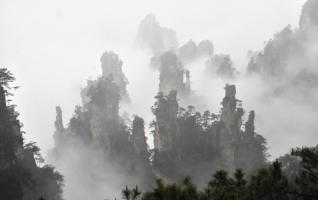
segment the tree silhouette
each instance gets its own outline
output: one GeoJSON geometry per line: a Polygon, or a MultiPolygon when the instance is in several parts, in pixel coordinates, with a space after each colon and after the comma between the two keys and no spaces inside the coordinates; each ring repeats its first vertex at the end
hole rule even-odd
{"type": "Polygon", "coordinates": [[[300,163],[302,167],[296,178],[297,189],[295,193],[300,199],[304,199],[309,200],[318,199],[318,146],[314,148],[301,148],[293,149],[291,155],[295,156],[302,158],[300,163]]]}
{"type": "Polygon", "coordinates": [[[0,199],[17,200],[32,200],[37,198],[42,195],[49,200],[61,200],[63,182],[63,178],[59,173],[55,171],[53,167],[47,166],[40,167],[38,164],[40,164],[44,161],[39,152],[40,149],[33,143],[24,144],[23,137],[22,125],[18,119],[19,114],[15,111],[15,107],[7,104],[7,95],[13,95],[9,93],[12,88],[10,84],[15,80],[14,76],[6,69],[0,68],[0,199]]]}
{"type": "Polygon", "coordinates": [[[128,200],[130,200],[131,194],[130,188],[129,190],[127,185],[123,191],[122,190],[122,195],[123,199],[128,200]]]}

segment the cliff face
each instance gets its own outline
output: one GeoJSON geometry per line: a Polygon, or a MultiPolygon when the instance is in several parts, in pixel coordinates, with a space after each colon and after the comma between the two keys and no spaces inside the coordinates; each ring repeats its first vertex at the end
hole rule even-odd
{"type": "Polygon", "coordinates": [[[22,153],[23,147],[22,134],[20,130],[21,126],[19,121],[17,119],[18,114],[14,111],[14,107],[7,106],[6,96],[4,86],[0,85],[0,136],[1,140],[0,145],[0,169],[8,169],[13,167],[17,165],[18,159],[23,157],[22,153]]]}
{"type": "Polygon", "coordinates": [[[120,59],[118,55],[111,51],[105,51],[101,57],[100,60],[101,61],[102,75],[98,80],[90,80],[87,82],[87,86],[83,88],[81,92],[82,104],[84,105],[88,104],[91,100],[90,94],[87,93],[92,92],[93,88],[97,88],[102,89],[101,82],[107,80],[108,80],[114,84],[115,84],[118,90],[119,99],[125,101],[129,101],[129,95],[128,95],[126,87],[128,83],[128,81],[122,69],[123,62],[120,59]]]}
{"type": "Polygon", "coordinates": [[[109,78],[101,78],[96,86],[97,87],[91,87],[88,92],[89,97],[91,98],[91,102],[85,105],[85,109],[89,112],[91,117],[90,122],[91,131],[93,138],[94,142],[98,143],[106,148],[110,148],[110,142],[111,134],[115,133],[116,131],[120,129],[119,118],[119,96],[120,98],[119,90],[116,84],[109,78]]]}
{"type": "Polygon", "coordinates": [[[225,97],[223,98],[222,105],[220,120],[221,124],[218,135],[219,140],[218,144],[220,149],[220,152],[224,160],[227,164],[229,170],[235,170],[235,162],[234,164],[235,159],[236,143],[241,133],[242,117],[244,113],[243,109],[237,106],[238,103],[242,103],[236,99],[236,89],[235,85],[228,85],[228,83],[225,87],[225,97]]]}
{"type": "Polygon", "coordinates": [[[147,139],[145,135],[144,124],[144,120],[141,118],[137,116],[135,116],[132,126],[132,133],[130,138],[133,143],[135,148],[134,149],[136,153],[144,156],[148,157],[150,156],[148,150],[147,139]]]}
{"type": "Polygon", "coordinates": [[[245,130],[242,126],[242,118],[244,111],[240,106],[240,101],[236,99],[236,89],[234,85],[226,85],[225,90],[225,96],[223,99],[221,113],[219,116],[207,111],[202,114],[195,111],[194,106],[189,106],[187,109],[179,108],[175,90],[168,95],[160,93],[156,96],[156,102],[152,109],[156,118],[153,124],[153,128],[155,151],[153,158],[153,167],[157,175],[171,181],[176,181],[180,178],[192,174],[195,181],[202,184],[212,172],[218,169],[225,169],[231,171],[237,168],[244,168],[248,173],[264,165],[266,160],[266,154],[265,139],[254,132],[254,122],[255,114],[252,110],[245,125],[245,130]]]}
{"type": "Polygon", "coordinates": [[[66,191],[66,196],[70,198],[74,198],[74,189],[78,189],[78,183],[82,187],[79,193],[85,195],[79,198],[88,198],[92,190],[97,192],[92,196],[97,199],[106,197],[99,192],[105,191],[98,188],[103,186],[109,191],[109,195],[117,193],[127,184],[135,184],[139,185],[143,188],[152,183],[153,177],[150,166],[150,155],[147,146],[143,120],[136,116],[132,124],[126,123],[128,122],[119,116],[119,108],[124,89],[126,81],[124,81],[121,66],[121,62],[116,55],[110,52],[106,52],[102,57],[102,62],[103,76],[95,80],[89,81],[87,86],[81,92],[83,102],[83,106],[77,106],[73,116],[70,120],[67,127],[63,127],[62,112],[59,107],[56,109],[57,113],[55,125],[56,129],[54,137],[56,142],[54,149],[50,152],[51,161],[57,165],[66,176],[69,185],[66,191]],[[97,184],[97,188],[92,188],[91,183],[97,184]],[[110,184],[109,180],[117,179],[110,184]],[[76,164],[76,171],[72,170],[76,164]],[[85,174],[91,174],[88,178],[85,174]],[[83,174],[78,177],[77,173],[83,174]]]}
{"type": "Polygon", "coordinates": [[[121,96],[119,87],[115,80],[121,80],[118,78],[123,76],[113,76],[112,70],[118,70],[118,60],[115,54],[103,54],[104,60],[108,60],[104,57],[109,57],[107,65],[104,61],[103,70],[103,76],[93,81],[89,81],[87,86],[82,90],[81,94],[85,105],[76,107],[74,115],[70,122],[70,126],[64,129],[62,117],[62,111],[60,107],[56,107],[56,115],[57,113],[55,124],[56,129],[54,137],[57,148],[61,142],[63,146],[67,146],[66,142],[69,141],[79,140],[86,143],[86,142],[91,143],[103,148],[105,154],[109,155],[111,151],[111,140],[122,131],[121,119],[119,116],[119,105],[121,96]]]}
{"type": "Polygon", "coordinates": [[[161,26],[153,14],[149,14],[142,20],[139,26],[137,36],[137,40],[138,44],[142,47],[146,47],[154,56],[158,56],[162,54],[163,52],[168,51],[175,51],[178,47],[178,43],[176,35],[176,32],[172,29],[161,26]]]}
{"type": "Polygon", "coordinates": [[[0,67],[0,178],[0,199],[21,200],[30,200],[42,197],[49,200],[62,200],[62,191],[63,179],[61,175],[57,172],[51,166],[43,165],[44,161],[39,152],[39,148],[34,143],[26,143],[24,142],[21,128],[22,126],[18,118],[19,114],[15,110],[15,106],[8,103],[7,98],[11,88],[9,83],[15,80],[10,72],[0,67]]]}
{"type": "Polygon", "coordinates": [[[134,158],[132,161],[134,169],[135,169],[136,173],[135,175],[140,177],[139,181],[140,181],[142,186],[148,185],[151,183],[151,179],[152,179],[154,175],[153,174],[150,162],[150,158],[151,156],[147,143],[147,139],[145,135],[144,121],[141,117],[135,116],[132,123],[132,130],[130,138],[131,143],[133,144],[134,158]]]}
{"type": "Polygon", "coordinates": [[[302,12],[299,23],[301,29],[316,29],[317,31],[318,25],[318,13],[317,15],[318,2],[314,0],[308,0],[303,7],[302,12]]]}
{"type": "Polygon", "coordinates": [[[65,128],[64,130],[63,119],[62,110],[60,106],[57,106],[56,109],[56,113],[55,128],[55,132],[53,136],[55,144],[55,146],[59,146],[61,141],[62,143],[64,139],[65,128]]]}
{"type": "Polygon", "coordinates": [[[56,146],[63,142],[65,146],[65,140],[80,140],[83,142],[91,143],[104,148],[104,153],[109,154],[111,150],[111,140],[114,134],[116,134],[122,130],[119,114],[119,105],[120,93],[117,84],[113,82],[112,77],[105,78],[101,77],[92,84],[85,88],[85,92],[89,100],[83,107],[76,107],[74,116],[70,121],[69,127],[65,128],[63,127],[62,114],[61,108],[57,107],[57,115],[55,124],[56,130],[55,134],[56,142],[56,146]]]}
{"type": "Polygon", "coordinates": [[[223,98],[222,105],[221,121],[225,124],[225,126],[230,134],[237,134],[240,129],[241,129],[242,121],[242,117],[244,113],[242,108],[238,107],[237,106],[238,103],[242,103],[240,101],[236,99],[236,90],[235,85],[226,85],[225,88],[225,97],[223,98]]]}
{"type": "Polygon", "coordinates": [[[197,45],[193,40],[189,40],[188,42],[181,46],[180,47],[178,50],[178,55],[180,59],[182,62],[187,63],[188,63],[195,60],[195,59],[207,57],[208,58],[213,56],[214,51],[214,47],[211,41],[207,40],[200,41],[197,45]]]}
{"type": "Polygon", "coordinates": [[[177,115],[179,107],[178,108],[177,98],[176,94],[177,95],[176,91],[173,90],[166,96],[163,95],[163,93],[159,93],[157,97],[156,95],[157,102],[153,108],[152,109],[153,113],[156,117],[155,129],[154,142],[154,148],[159,151],[170,150],[172,149],[175,142],[177,130],[177,115]]]}
{"type": "Polygon", "coordinates": [[[206,63],[205,63],[207,71],[220,77],[224,79],[231,79],[235,78],[238,73],[234,67],[230,55],[218,54],[216,54],[207,59],[206,63]]]}
{"type": "Polygon", "coordinates": [[[277,33],[270,39],[262,50],[253,54],[248,65],[248,72],[259,74],[269,85],[273,85],[274,91],[278,89],[280,96],[290,92],[293,93],[297,92],[301,95],[292,94],[296,99],[300,98],[301,101],[312,99],[313,101],[317,101],[316,97],[312,95],[318,86],[318,71],[316,65],[318,61],[317,55],[318,53],[318,18],[317,16],[318,4],[316,0],[308,0],[303,7],[299,23],[299,28],[293,30],[291,26],[287,26],[277,33]],[[306,99],[301,97],[306,96],[306,99]]]}
{"type": "Polygon", "coordinates": [[[106,78],[112,78],[114,83],[118,86],[120,95],[122,99],[127,100],[128,100],[128,94],[126,88],[128,81],[122,70],[122,66],[123,64],[122,60],[120,60],[118,55],[111,51],[108,51],[104,52],[100,60],[101,62],[102,72],[102,76],[106,78]]]}
{"type": "Polygon", "coordinates": [[[163,92],[163,94],[169,94],[169,92],[173,90],[177,91],[179,95],[183,95],[185,96],[189,94],[191,89],[190,82],[190,72],[184,68],[182,64],[179,60],[176,54],[169,52],[165,52],[160,58],[160,74],[159,81],[160,79],[159,88],[159,92],[163,92]]]}
{"type": "Polygon", "coordinates": [[[195,110],[194,106],[189,106],[185,109],[179,106],[178,97],[185,98],[191,93],[190,82],[190,73],[184,68],[176,54],[169,52],[164,53],[160,58],[159,66],[160,74],[159,94],[155,97],[156,101],[152,109],[155,119],[152,125],[154,137],[154,147],[152,155],[147,146],[147,141],[144,128],[144,121],[139,117],[134,117],[132,124],[128,124],[119,114],[120,101],[122,94],[120,89],[123,84],[122,63],[115,54],[107,52],[102,57],[103,76],[95,80],[91,80],[81,93],[84,105],[76,107],[75,112],[67,127],[63,126],[62,110],[57,108],[55,140],[57,145],[52,152],[53,159],[59,164],[64,163],[70,159],[73,166],[67,166],[63,173],[72,178],[70,188],[78,183],[82,183],[86,187],[91,189],[89,183],[99,182],[102,187],[121,188],[130,183],[147,186],[153,182],[154,176],[168,180],[177,181],[185,176],[192,175],[194,180],[199,183],[203,183],[214,172],[219,169],[223,169],[231,171],[237,168],[244,168],[249,173],[266,162],[266,140],[255,132],[254,121],[255,113],[251,112],[244,130],[242,119],[244,111],[241,107],[241,102],[236,99],[236,89],[234,85],[225,85],[225,96],[222,102],[221,114],[217,115],[207,111],[201,114],[195,110]],[[88,178],[84,176],[78,176],[72,169],[74,165],[78,166],[80,173],[93,174],[88,178]],[[106,180],[113,179],[113,174],[119,176],[118,181],[109,185],[106,180]]]}

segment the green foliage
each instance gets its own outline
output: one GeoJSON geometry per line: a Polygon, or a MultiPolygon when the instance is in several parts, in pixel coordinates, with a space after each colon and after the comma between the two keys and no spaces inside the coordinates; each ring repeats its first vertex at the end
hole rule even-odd
{"type": "Polygon", "coordinates": [[[33,183],[32,181],[30,172],[22,165],[21,164],[17,164],[17,165],[3,169],[0,170],[0,197],[1,199],[20,200],[22,199],[24,194],[23,192],[23,188],[26,187],[30,187],[33,183]]]}
{"type": "MultiPolygon", "coordinates": [[[[317,193],[318,183],[317,175],[318,171],[318,147],[313,148],[300,148],[292,150],[291,154],[301,160],[295,183],[290,183],[287,178],[280,162],[275,161],[265,168],[259,170],[247,180],[245,177],[243,170],[237,169],[231,178],[226,171],[220,170],[215,173],[204,189],[199,190],[195,184],[193,184],[190,178],[186,178],[178,184],[172,183],[166,184],[160,179],[156,181],[156,185],[152,190],[142,194],[142,200],[314,200],[318,199],[317,193]]],[[[123,192],[128,190],[127,187],[123,192]]]]}
{"type": "Polygon", "coordinates": [[[250,197],[253,199],[267,200],[268,199],[275,199],[280,200],[289,199],[288,196],[289,188],[287,179],[283,174],[281,168],[281,164],[277,161],[276,161],[267,169],[263,169],[259,170],[257,174],[251,178],[250,185],[249,190],[250,188],[250,197]]]}
{"type": "Polygon", "coordinates": [[[134,187],[136,188],[130,189],[126,186],[124,190],[122,190],[122,198],[126,200],[135,200],[139,199],[139,196],[140,198],[141,193],[138,188],[138,186],[134,187]]]}
{"type": "Polygon", "coordinates": [[[6,98],[8,95],[8,90],[12,89],[10,85],[15,79],[13,75],[6,69],[0,68],[0,199],[15,200],[31,200],[36,199],[41,195],[45,196],[47,200],[61,200],[63,180],[62,176],[51,167],[47,166],[41,167],[37,165],[43,163],[44,161],[39,152],[41,150],[32,142],[24,145],[21,128],[22,126],[18,118],[18,113],[15,111],[14,106],[8,106],[6,98]]]}
{"type": "Polygon", "coordinates": [[[294,156],[300,157],[301,159],[300,163],[301,167],[300,171],[296,179],[297,189],[296,194],[302,199],[310,200],[313,199],[318,199],[318,146],[314,148],[303,148],[293,149],[291,154],[294,156]]]}
{"type": "Polygon", "coordinates": [[[37,145],[36,147],[36,143],[34,142],[30,142],[26,144],[25,143],[24,148],[25,150],[31,152],[33,154],[34,158],[37,162],[39,164],[45,163],[44,162],[44,160],[40,153],[40,149],[37,145]]]}
{"type": "Polygon", "coordinates": [[[239,198],[244,199],[246,198],[247,194],[247,189],[246,185],[247,181],[244,178],[244,174],[241,170],[237,170],[234,175],[235,178],[233,179],[229,177],[226,171],[220,170],[222,171],[217,171],[214,175],[212,180],[209,182],[204,194],[204,199],[212,199],[210,198],[217,200],[234,200],[239,198]]]}
{"type": "Polygon", "coordinates": [[[15,81],[15,78],[11,72],[6,68],[0,68],[0,87],[3,89],[6,96],[10,96],[13,94],[9,92],[11,89],[16,89],[19,87],[15,86],[13,88],[10,84],[15,81]]]}
{"type": "MultiPolygon", "coordinates": [[[[228,169],[232,167],[244,169],[248,174],[259,168],[264,167],[266,163],[267,151],[265,138],[255,132],[254,122],[255,114],[252,110],[245,125],[245,130],[238,129],[236,134],[229,134],[227,129],[219,116],[208,111],[201,113],[196,111],[195,107],[191,105],[186,108],[179,107],[174,90],[166,96],[159,92],[155,98],[157,100],[152,108],[152,112],[156,116],[156,120],[151,123],[152,132],[155,138],[155,148],[152,159],[153,168],[160,172],[160,176],[176,181],[190,174],[194,182],[204,184],[208,179],[209,175],[219,169],[228,169]],[[231,150],[232,147],[234,160],[231,162],[227,156],[226,151],[231,150]],[[228,143],[228,146],[224,146],[223,143],[228,143]]],[[[243,109],[238,108],[238,112],[240,116],[244,113],[243,109]]]]}
{"type": "Polygon", "coordinates": [[[34,171],[33,172],[33,178],[35,183],[35,187],[30,190],[31,193],[35,193],[36,196],[41,196],[46,199],[49,200],[62,200],[62,194],[63,190],[62,189],[64,185],[64,180],[62,175],[55,170],[55,168],[49,165],[45,165],[44,167],[38,168],[34,171]]]}
{"type": "Polygon", "coordinates": [[[186,178],[179,184],[164,184],[161,180],[157,180],[156,183],[156,188],[153,189],[153,191],[145,193],[142,197],[142,200],[179,200],[183,199],[186,200],[197,199],[200,195],[196,187],[192,182],[190,178],[186,178]]]}
{"type": "Polygon", "coordinates": [[[8,88],[10,88],[9,85],[11,82],[15,81],[15,78],[11,72],[6,68],[0,68],[0,86],[8,88]]]}

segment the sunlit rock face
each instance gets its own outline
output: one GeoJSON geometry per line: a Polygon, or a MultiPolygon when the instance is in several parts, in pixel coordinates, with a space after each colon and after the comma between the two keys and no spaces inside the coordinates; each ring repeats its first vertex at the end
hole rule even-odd
{"type": "Polygon", "coordinates": [[[138,45],[147,49],[154,55],[152,56],[158,56],[162,54],[163,52],[168,51],[176,51],[178,47],[178,43],[176,35],[176,33],[173,29],[165,28],[167,27],[162,27],[153,14],[149,14],[140,23],[137,35],[137,41],[138,45]]]}
{"type": "Polygon", "coordinates": [[[165,94],[169,94],[169,92],[173,90],[177,91],[179,95],[186,95],[190,92],[191,88],[190,83],[190,75],[189,71],[185,69],[183,65],[179,60],[176,54],[169,52],[165,52],[160,58],[160,63],[159,92],[163,92],[165,94]]]}

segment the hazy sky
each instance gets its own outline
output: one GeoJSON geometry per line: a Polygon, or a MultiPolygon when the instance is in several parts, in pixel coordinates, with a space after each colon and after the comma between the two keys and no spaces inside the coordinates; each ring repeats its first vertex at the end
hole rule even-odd
{"type": "MultiPolygon", "coordinates": [[[[25,136],[28,140],[36,141],[41,148],[45,151],[52,147],[53,143],[55,112],[55,105],[61,105],[64,112],[64,123],[68,121],[75,105],[80,103],[79,91],[89,77],[95,78],[101,72],[99,59],[103,51],[111,49],[118,53],[124,62],[123,69],[129,80],[130,84],[128,88],[132,97],[144,95],[147,99],[152,99],[154,95],[148,93],[157,87],[158,80],[156,75],[144,77],[148,59],[139,54],[133,54],[131,50],[139,23],[147,13],[154,13],[161,25],[175,29],[180,43],[182,43],[191,38],[197,41],[204,39],[209,39],[213,42],[217,53],[231,53],[237,68],[244,70],[247,50],[260,50],[266,41],[288,24],[297,27],[300,12],[305,0],[201,0],[192,1],[176,0],[139,0],[129,1],[117,0],[113,1],[99,0],[73,0],[56,0],[52,1],[44,0],[0,0],[0,66],[9,68],[16,76],[18,85],[22,86],[17,92],[14,98],[24,126],[23,130],[27,132],[25,136]],[[144,91],[134,91],[150,78],[154,84],[144,91]]],[[[142,102],[134,102],[140,110],[139,115],[150,116],[150,104],[142,108],[142,102]],[[144,114],[147,110],[149,114],[144,114]]]]}

